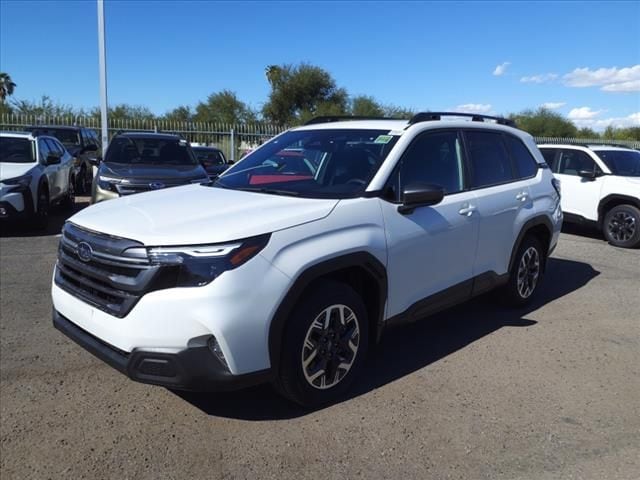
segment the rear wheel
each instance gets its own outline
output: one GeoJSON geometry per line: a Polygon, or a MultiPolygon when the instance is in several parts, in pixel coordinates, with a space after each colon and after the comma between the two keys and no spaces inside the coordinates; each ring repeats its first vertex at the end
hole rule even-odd
{"type": "Polygon", "coordinates": [[[311,406],[329,403],[338,399],[347,391],[362,368],[366,357],[368,340],[368,323],[366,309],[360,296],[349,286],[342,283],[327,281],[315,285],[312,292],[303,298],[289,320],[285,333],[280,367],[276,386],[284,396],[303,406],[311,406]]]}
{"type": "Polygon", "coordinates": [[[633,205],[623,204],[614,207],[606,213],[603,225],[603,232],[607,241],[612,245],[623,248],[635,248],[640,246],[640,210],[633,205]]]}
{"type": "Polygon", "coordinates": [[[545,255],[541,242],[534,236],[528,235],[523,240],[518,250],[512,266],[508,282],[505,287],[504,291],[507,301],[513,305],[518,306],[526,304],[530,302],[541,281],[544,269],[545,255]]]}
{"type": "Polygon", "coordinates": [[[50,204],[49,197],[48,189],[45,185],[41,185],[38,190],[36,209],[35,216],[35,226],[40,229],[44,229],[48,226],[50,204]]]}

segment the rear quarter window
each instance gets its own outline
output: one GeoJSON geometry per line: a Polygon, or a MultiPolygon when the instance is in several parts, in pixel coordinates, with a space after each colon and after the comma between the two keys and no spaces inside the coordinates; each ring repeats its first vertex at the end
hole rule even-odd
{"type": "Polygon", "coordinates": [[[506,135],[506,142],[510,151],[516,167],[518,178],[529,178],[535,176],[539,166],[529,150],[521,140],[511,135],[506,135]]]}

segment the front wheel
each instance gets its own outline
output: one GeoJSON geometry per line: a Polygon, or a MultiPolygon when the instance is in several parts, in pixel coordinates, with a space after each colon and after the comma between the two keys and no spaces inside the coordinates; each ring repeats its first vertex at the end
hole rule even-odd
{"type": "Polygon", "coordinates": [[[42,186],[38,189],[37,202],[35,216],[35,222],[36,228],[40,229],[44,229],[48,226],[50,203],[48,191],[46,187],[42,186]]]}
{"type": "Polygon", "coordinates": [[[544,269],[545,255],[541,242],[534,236],[529,235],[525,237],[518,249],[510,273],[509,279],[504,289],[507,302],[516,306],[524,305],[530,302],[541,281],[544,269]]]}
{"type": "Polygon", "coordinates": [[[603,230],[604,235],[607,241],[612,245],[623,248],[635,248],[640,246],[640,210],[632,205],[625,204],[616,206],[607,212],[604,219],[603,230]]]}
{"type": "Polygon", "coordinates": [[[282,356],[276,386],[281,393],[292,401],[304,406],[313,406],[329,403],[338,399],[348,390],[362,368],[366,357],[368,340],[368,322],[366,309],[361,298],[349,285],[337,282],[328,281],[314,285],[312,292],[305,296],[297,306],[288,322],[284,336],[282,356]]]}
{"type": "Polygon", "coordinates": [[[75,179],[70,175],[68,183],[68,188],[67,193],[64,198],[61,204],[64,209],[69,210],[73,210],[75,203],[75,179]]]}

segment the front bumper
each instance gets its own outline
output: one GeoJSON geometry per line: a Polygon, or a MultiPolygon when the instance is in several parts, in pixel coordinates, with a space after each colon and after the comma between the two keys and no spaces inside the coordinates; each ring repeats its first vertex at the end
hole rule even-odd
{"type": "Polygon", "coordinates": [[[232,375],[206,346],[187,348],[175,353],[135,350],[130,353],[124,352],[102,341],[74,324],[54,309],[53,314],[53,326],[95,356],[135,381],[182,390],[207,391],[225,391],[239,389],[270,381],[270,370],[264,370],[241,375],[232,375]]]}
{"type": "Polygon", "coordinates": [[[8,188],[4,187],[0,197],[0,219],[6,219],[23,218],[31,216],[34,212],[33,201],[29,187],[17,187],[8,188]]]}

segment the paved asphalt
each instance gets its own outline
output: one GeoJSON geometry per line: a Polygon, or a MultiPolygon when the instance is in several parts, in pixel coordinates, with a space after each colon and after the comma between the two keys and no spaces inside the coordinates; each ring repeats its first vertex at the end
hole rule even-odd
{"type": "Polygon", "coordinates": [[[305,411],[282,400],[267,386],[229,394],[186,394],[134,383],[90,355],[51,327],[49,287],[62,218],[56,218],[50,231],[37,235],[24,228],[0,227],[0,466],[2,479],[79,478],[335,479],[611,479],[634,480],[640,478],[640,252],[611,248],[596,234],[586,231],[565,232],[550,262],[545,282],[534,305],[519,311],[503,309],[495,296],[486,296],[417,324],[391,331],[370,360],[364,376],[348,400],[316,411],[305,411]]]}

